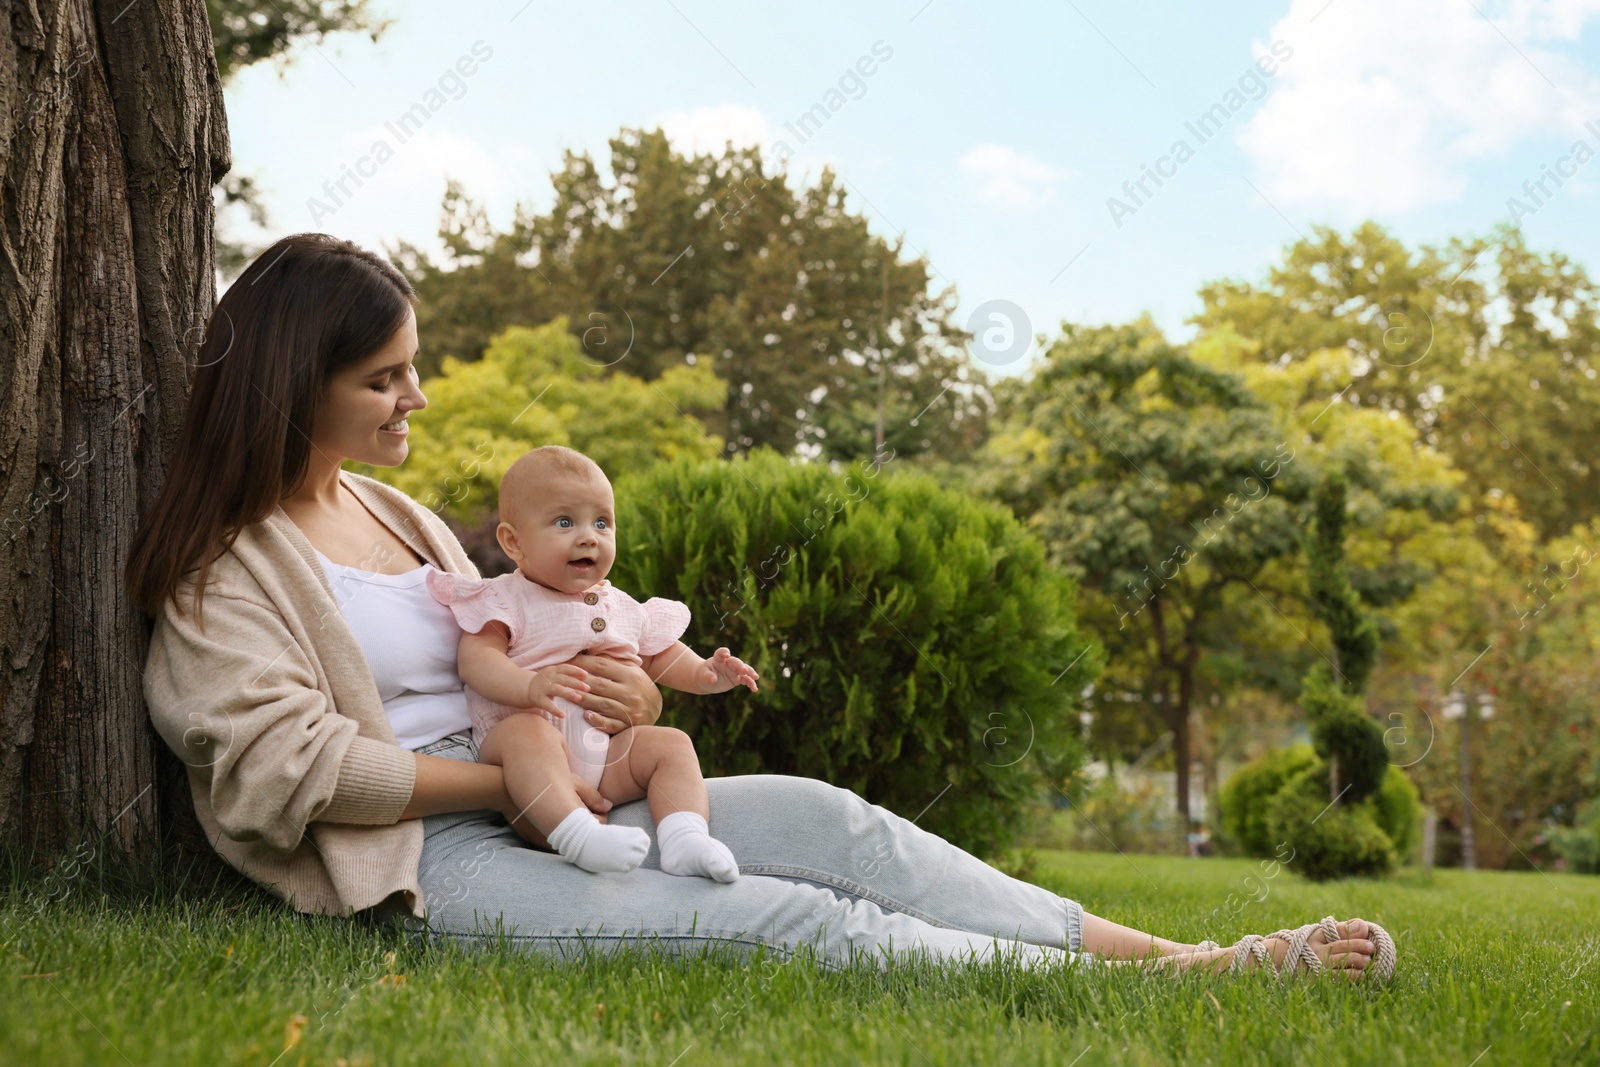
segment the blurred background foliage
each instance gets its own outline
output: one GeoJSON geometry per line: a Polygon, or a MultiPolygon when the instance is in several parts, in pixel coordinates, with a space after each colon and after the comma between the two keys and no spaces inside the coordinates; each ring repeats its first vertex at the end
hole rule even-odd
{"type": "MultiPolygon", "coordinates": [[[[371,471],[442,513],[488,573],[508,567],[492,538],[498,476],[523,449],[556,441],[589,452],[627,492],[629,523],[661,531],[659,542],[632,541],[617,569],[637,594],[689,596],[699,624],[725,610],[692,561],[711,544],[748,563],[739,522],[768,522],[849,469],[880,471],[871,496],[844,509],[865,523],[888,485],[936,510],[952,495],[1014,516],[1003,537],[1042,554],[1042,577],[1069,582],[1091,672],[1052,710],[1052,730],[1077,734],[1100,767],[1188,773],[1223,846],[1215,799],[1233,768],[1309,737],[1299,699],[1301,679],[1331,642],[1312,610],[1304,543],[1311,486],[1336,467],[1348,477],[1348,581],[1379,631],[1379,657],[1363,699],[1391,757],[1440,818],[1441,857],[1447,861],[1462,822],[1459,727],[1439,714],[1450,687],[1494,695],[1498,714],[1473,728],[1479,864],[1520,867],[1558,861],[1583,804],[1600,791],[1595,702],[1600,600],[1590,570],[1600,532],[1600,288],[1564,255],[1529,248],[1515,228],[1414,249],[1373,223],[1295,241],[1262,277],[1207,283],[1188,340],[1169,339],[1151,322],[1058,325],[1019,376],[997,376],[969,353],[953,287],[870,228],[830,171],[803,188],[748,149],[680,155],[659,130],[621,130],[606,170],[573,153],[553,175],[555,203],[497,230],[464,188],[452,185],[442,200],[441,253],[402,245],[389,251],[417,285],[428,409],[413,416],[414,457],[399,468],[371,471]]],[[[718,768],[786,766],[815,737],[829,737],[856,697],[842,679],[835,689],[776,694],[794,737],[701,720],[718,768]]],[[[1065,757],[1029,787],[1041,819],[1062,796],[1099,796],[1065,757]]],[[[727,633],[770,658],[798,617],[761,610],[727,633]]],[[[890,629],[876,635],[904,656],[875,687],[925,682],[915,637],[890,629]]],[[[870,797],[914,805],[915,789],[831,765],[870,797]]],[[[849,589],[848,628],[868,626],[891,587],[849,589]]],[[[980,773],[950,738],[932,748],[947,782],[980,773]]],[[[802,625],[846,625],[820,607],[802,625]]],[[[1007,669],[1032,677],[1020,646],[1007,669]]],[[[933,519],[905,510],[909,531],[933,519]]],[[[735,643],[704,629],[701,644],[735,643]]]]}

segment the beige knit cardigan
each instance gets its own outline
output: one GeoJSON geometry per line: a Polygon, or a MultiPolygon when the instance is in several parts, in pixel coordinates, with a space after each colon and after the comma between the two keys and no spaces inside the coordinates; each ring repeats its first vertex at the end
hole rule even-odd
{"type": "MultiPolygon", "coordinates": [[[[204,600],[202,631],[190,611],[194,574],[178,589],[178,607],[167,601],[155,624],[144,676],[144,694],[155,728],[185,763],[197,814],[213,846],[227,862],[301,911],[347,916],[399,893],[412,915],[424,914],[417,872],[424,838],[420,819],[399,820],[414,790],[415,757],[396,743],[366,657],[341,612],[314,548],[280,506],[264,520],[247,526],[213,564],[204,600]]],[[[478,577],[477,570],[444,522],[405,494],[373,479],[344,471],[341,479],[383,524],[427,561],[441,570],[478,577]]]]}

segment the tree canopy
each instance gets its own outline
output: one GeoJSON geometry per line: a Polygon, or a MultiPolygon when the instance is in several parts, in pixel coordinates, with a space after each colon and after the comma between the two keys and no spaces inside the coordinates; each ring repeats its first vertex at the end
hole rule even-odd
{"type": "Polygon", "coordinates": [[[1226,327],[1256,342],[1255,358],[1268,362],[1304,360],[1323,350],[1343,353],[1352,379],[1342,403],[1394,412],[1414,424],[1421,439],[1445,454],[1480,493],[1513,492],[1543,536],[1561,535],[1600,511],[1600,482],[1592,459],[1600,444],[1600,291],[1582,267],[1558,252],[1533,252],[1518,229],[1503,228],[1488,238],[1455,241],[1413,252],[1380,227],[1369,222],[1344,235],[1325,227],[1290,247],[1261,284],[1228,279],[1201,288],[1203,309],[1193,320],[1206,332],[1226,327]]]}
{"type": "Polygon", "coordinates": [[[988,408],[985,378],[975,372],[962,347],[966,334],[954,323],[954,288],[930,293],[931,270],[924,259],[902,259],[900,244],[873,234],[833,172],[826,169],[815,185],[796,187],[754,149],[729,146],[720,154],[680,155],[661,131],[625,130],[610,142],[609,174],[603,175],[589,154],[569,152],[552,178],[555,200],[547,212],[520,207],[509,230],[498,231],[458,185],[446,190],[440,235],[447,252],[438,262],[414,245],[400,243],[394,254],[422,295],[418,327],[437,355],[476,360],[490,336],[509,325],[535,325],[563,315],[592,360],[650,381],[674,366],[707,363],[730,388],[727,409],[708,419],[730,453],[768,445],[785,453],[852,459],[890,448],[897,455],[958,455],[976,444],[988,408]]]}

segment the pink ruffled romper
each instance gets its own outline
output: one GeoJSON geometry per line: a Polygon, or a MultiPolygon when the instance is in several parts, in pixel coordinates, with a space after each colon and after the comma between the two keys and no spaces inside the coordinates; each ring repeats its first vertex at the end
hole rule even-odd
{"type": "MultiPolygon", "coordinates": [[[[563,663],[582,651],[610,655],[638,665],[641,655],[655,655],[669,648],[685,631],[692,615],[685,604],[656,597],[641,603],[604,580],[580,594],[564,594],[547,588],[516,571],[490,579],[475,579],[433,569],[426,576],[427,589],[437,601],[449,607],[464,632],[479,633],[491,619],[504,623],[511,633],[507,656],[519,667],[533,669],[563,663]]],[[[564,718],[545,715],[564,732],[570,769],[597,787],[605,765],[611,737],[585,722],[582,709],[557,696],[555,703],[565,714],[564,718]]],[[[475,742],[481,745],[490,728],[506,716],[527,711],[492,702],[466,686],[475,742]]]]}

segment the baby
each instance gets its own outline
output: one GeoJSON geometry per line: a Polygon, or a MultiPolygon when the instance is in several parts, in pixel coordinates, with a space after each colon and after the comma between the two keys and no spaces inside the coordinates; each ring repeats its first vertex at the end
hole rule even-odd
{"type": "Polygon", "coordinates": [[[592,872],[627,872],[647,854],[650,838],[642,829],[602,824],[581,802],[570,777],[576,773],[614,804],[646,797],[657,826],[661,870],[672,875],[699,875],[730,883],[740,874],[730,849],[708,834],[708,794],[691,741],[681,730],[637,725],[610,736],[586,723],[576,701],[587,688],[584,671],[565,662],[579,652],[606,654],[641,665],[655,681],[686,693],[722,693],[742,683],[756,691],[758,672],[721,647],[706,661],[678,640],[691,620],[686,605],[654,597],[641,604],[605,580],[616,555],[613,489],[597,463],[569,448],[545,445],[521,456],[502,477],[497,540],[519,570],[487,581],[432,570],[425,579],[433,598],[450,607],[463,630],[457,666],[467,689],[480,762],[503,766],[507,789],[520,814],[513,824],[524,837],[535,827],[564,859],[592,872]]]}

